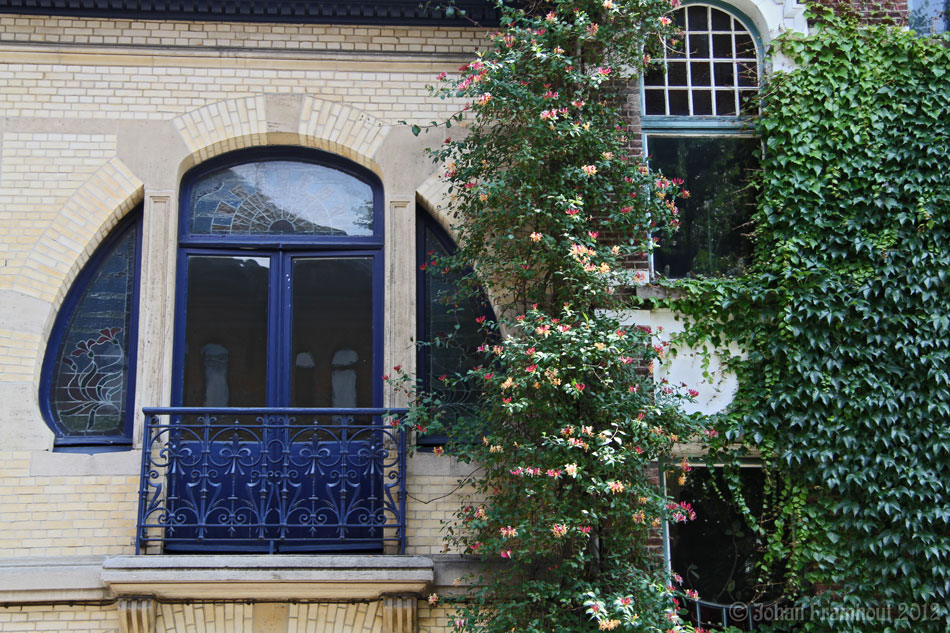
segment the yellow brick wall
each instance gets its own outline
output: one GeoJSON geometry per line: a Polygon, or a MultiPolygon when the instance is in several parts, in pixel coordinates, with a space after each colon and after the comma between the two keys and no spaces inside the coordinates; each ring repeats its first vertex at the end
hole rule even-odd
{"type": "Polygon", "coordinates": [[[78,605],[74,606],[60,606],[39,605],[33,606],[0,607],[0,633],[29,633],[43,631],[54,633],[118,633],[118,623],[115,606],[78,605]]]}
{"type": "MultiPolygon", "coordinates": [[[[158,22],[10,16],[0,16],[0,289],[49,304],[46,324],[22,323],[0,312],[0,383],[36,386],[46,345],[51,319],[76,273],[117,220],[157,185],[144,181],[152,147],[135,145],[135,125],[168,125],[169,134],[199,161],[226,150],[261,143],[270,130],[263,114],[268,96],[294,95],[301,100],[298,138],[365,163],[402,120],[426,122],[453,114],[460,104],[431,98],[426,88],[440,71],[452,71],[477,48],[484,32],[469,29],[158,22]],[[139,154],[125,164],[131,145],[139,154]]],[[[138,476],[30,476],[30,451],[0,452],[0,556],[59,556],[132,553],[138,476]]],[[[420,474],[411,478],[409,553],[430,554],[442,552],[442,524],[458,506],[457,477],[420,474]]],[[[421,171],[420,181],[434,169],[423,157],[400,161],[421,171]]],[[[4,413],[0,402],[0,433],[21,424],[4,413]]]]}
{"type": "MultiPolygon", "coordinates": [[[[255,628],[255,611],[262,609],[255,604],[209,603],[171,603],[159,604],[156,609],[155,633],[383,633],[383,617],[379,602],[359,603],[304,603],[284,605],[281,609],[286,616],[286,627],[276,631],[259,619],[255,628]]],[[[115,605],[38,606],[0,607],[0,633],[27,633],[37,631],[46,631],[56,633],[114,633],[118,631],[118,619],[115,605]]],[[[444,633],[451,629],[452,611],[443,607],[430,607],[424,599],[418,602],[418,633],[444,633]]]]}
{"type": "Polygon", "coordinates": [[[0,557],[59,557],[83,555],[113,555],[134,553],[133,539],[135,532],[138,476],[30,476],[30,452],[6,452],[0,454],[0,557]]]}

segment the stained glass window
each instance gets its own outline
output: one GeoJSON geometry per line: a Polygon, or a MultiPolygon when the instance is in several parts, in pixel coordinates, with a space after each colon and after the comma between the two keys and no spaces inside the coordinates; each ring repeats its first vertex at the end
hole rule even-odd
{"type": "Polygon", "coordinates": [[[134,220],[126,223],[104,242],[80,274],[66,298],[51,337],[44,366],[43,390],[47,417],[61,444],[129,443],[131,437],[130,384],[133,368],[131,360],[134,353],[136,283],[139,223],[134,220]]]}
{"type": "Polygon", "coordinates": [[[328,166],[294,161],[272,160],[241,164],[210,173],[195,183],[191,190],[189,232],[194,235],[239,236],[272,235],[338,236],[374,236],[374,195],[369,184],[347,173],[328,166]]]}
{"type": "MultiPolygon", "coordinates": [[[[485,340],[476,321],[480,316],[494,318],[486,298],[458,297],[455,291],[459,279],[457,275],[447,272],[436,265],[439,258],[449,254],[456,249],[450,237],[427,216],[420,216],[421,234],[419,260],[420,276],[420,338],[425,342],[420,351],[420,373],[425,387],[441,400],[444,420],[449,427],[455,419],[471,410],[481,397],[481,392],[464,382],[455,382],[452,378],[462,376],[479,362],[478,346],[485,340]]],[[[420,444],[439,444],[447,440],[447,436],[428,436],[420,440],[420,444]]]]}

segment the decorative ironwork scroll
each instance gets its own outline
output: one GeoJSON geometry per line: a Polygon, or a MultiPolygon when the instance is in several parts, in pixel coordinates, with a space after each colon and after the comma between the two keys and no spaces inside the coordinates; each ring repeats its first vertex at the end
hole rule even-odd
{"type": "Polygon", "coordinates": [[[363,409],[268,409],[147,408],[137,543],[138,552],[161,543],[165,551],[239,551],[256,552],[383,551],[385,543],[402,552],[405,545],[405,431],[385,422],[403,410],[363,409]]]}

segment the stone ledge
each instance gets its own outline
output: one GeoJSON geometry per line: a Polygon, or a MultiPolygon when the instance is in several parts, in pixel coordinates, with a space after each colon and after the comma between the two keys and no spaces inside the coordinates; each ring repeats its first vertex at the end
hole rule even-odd
{"type": "Polygon", "coordinates": [[[106,559],[102,565],[101,579],[116,597],[149,596],[164,600],[376,600],[385,595],[423,595],[434,581],[433,560],[420,556],[352,555],[307,556],[241,556],[213,555],[209,556],[123,556],[106,559]]]}
{"type": "Polygon", "coordinates": [[[36,603],[109,600],[113,598],[111,591],[103,583],[100,577],[104,556],[89,556],[60,559],[40,558],[0,558],[0,603],[26,604],[36,603]]]}

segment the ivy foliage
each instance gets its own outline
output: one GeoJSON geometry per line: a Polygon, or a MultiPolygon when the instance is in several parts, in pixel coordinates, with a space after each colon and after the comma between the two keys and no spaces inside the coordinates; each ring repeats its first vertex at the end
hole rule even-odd
{"type": "Polygon", "coordinates": [[[950,52],[947,38],[923,38],[889,25],[860,26],[852,20],[823,13],[812,35],[786,34],[776,46],[796,64],[793,71],[773,75],[764,92],[757,130],[765,148],[756,225],[756,255],[753,270],[741,278],[682,281],[689,294],[675,305],[694,319],[691,338],[735,342],[747,353],[730,361],[741,383],[731,411],[721,420],[719,452],[738,454],[753,448],[782,482],[780,506],[765,526],[771,534],[769,558],[789,570],[787,592],[807,609],[792,630],[879,633],[906,631],[944,633],[950,629],[950,275],[950,52]]]}
{"type": "Polygon", "coordinates": [[[696,422],[678,412],[679,393],[671,385],[654,383],[649,368],[666,351],[649,328],[622,323],[617,312],[630,303],[616,288],[647,277],[625,268],[631,257],[645,261],[656,236],[676,226],[678,184],[652,172],[639,157],[630,155],[627,125],[620,109],[629,87],[664,37],[675,37],[670,0],[556,0],[526,10],[503,7],[502,30],[490,36],[486,50],[435,89],[440,98],[463,100],[466,108],[446,124],[448,139],[431,153],[446,179],[458,253],[425,263],[431,269],[466,280],[470,292],[487,291],[497,309],[498,322],[478,318],[486,334],[478,365],[470,371],[439,377],[448,388],[419,394],[408,376],[398,373],[391,381],[408,391],[413,405],[404,423],[423,431],[446,432],[454,439],[446,449],[458,459],[481,466],[468,482],[473,500],[459,508],[447,537],[456,550],[494,563],[459,603],[454,627],[478,633],[542,633],[691,630],[680,621],[674,585],[651,541],[664,521],[690,521],[692,509],[671,503],[649,479],[659,456],[668,454],[678,438],[697,434],[696,422]],[[482,393],[477,409],[445,426],[439,395],[464,384],[482,393]]]}

